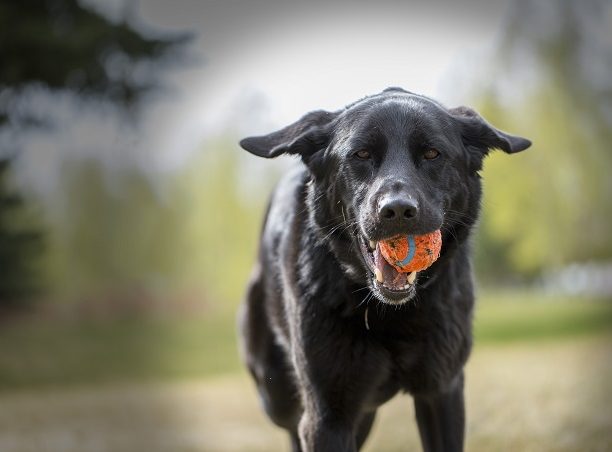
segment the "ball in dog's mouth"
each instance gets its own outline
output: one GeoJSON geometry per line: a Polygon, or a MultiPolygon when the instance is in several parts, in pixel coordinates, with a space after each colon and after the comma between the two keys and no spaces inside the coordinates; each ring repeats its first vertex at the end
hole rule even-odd
{"type": "Polygon", "coordinates": [[[376,291],[380,292],[381,301],[392,304],[400,304],[409,300],[416,292],[415,287],[418,271],[425,270],[437,260],[440,254],[441,244],[441,234],[439,230],[431,233],[417,236],[409,235],[396,236],[391,238],[379,241],[370,241],[362,237],[361,246],[366,261],[373,274],[373,285],[376,291]]]}

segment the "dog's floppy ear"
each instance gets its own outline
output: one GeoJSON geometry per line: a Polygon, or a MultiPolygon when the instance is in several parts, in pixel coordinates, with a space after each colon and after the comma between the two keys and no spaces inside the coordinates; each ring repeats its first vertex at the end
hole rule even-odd
{"type": "Polygon", "coordinates": [[[305,160],[317,151],[324,148],[329,144],[333,120],[337,117],[338,114],[321,110],[308,113],[296,122],[284,128],[266,135],[246,138],[240,141],[240,146],[249,152],[260,157],[273,158],[283,154],[300,154],[305,160]]]}
{"type": "Polygon", "coordinates": [[[468,146],[472,146],[481,149],[485,154],[492,149],[500,149],[510,154],[522,151],[530,147],[531,141],[525,138],[506,133],[492,126],[471,108],[462,106],[448,110],[450,114],[460,122],[461,126],[461,134],[464,141],[468,146]]]}

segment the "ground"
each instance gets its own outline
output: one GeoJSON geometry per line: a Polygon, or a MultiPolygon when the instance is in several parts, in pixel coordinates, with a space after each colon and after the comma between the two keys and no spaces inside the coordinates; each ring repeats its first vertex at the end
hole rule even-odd
{"type": "MultiPolygon", "coordinates": [[[[120,383],[30,389],[22,388],[0,393],[0,450],[7,452],[101,452],[167,451],[184,452],[277,451],[288,450],[288,442],[284,433],[267,421],[259,407],[254,388],[246,373],[234,373],[195,379],[142,384],[120,383]]],[[[477,344],[467,367],[467,451],[612,451],[612,399],[610,385],[612,381],[611,336],[605,333],[531,342],[477,344]]],[[[369,452],[384,452],[420,450],[412,405],[408,395],[394,399],[382,408],[365,448],[369,452]]]]}

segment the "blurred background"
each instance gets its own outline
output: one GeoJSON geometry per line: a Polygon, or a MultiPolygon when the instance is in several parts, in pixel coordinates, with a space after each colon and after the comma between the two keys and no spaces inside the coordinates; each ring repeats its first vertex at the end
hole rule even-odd
{"type": "MultiPolygon", "coordinates": [[[[515,156],[492,152],[483,171],[485,190],[481,220],[474,241],[479,299],[475,317],[475,349],[467,368],[468,451],[612,450],[612,361],[610,357],[612,332],[612,3],[605,0],[529,0],[466,2],[330,2],[106,0],[30,0],[0,3],[0,451],[287,451],[289,441],[264,417],[237,351],[235,318],[251,264],[267,195],[292,159],[260,160],[240,150],[236,142],[245,135],[272,132],[313,109],[335,109],[392,85],[434,97],[449,106],[471,105],[499,128],[532,139],[533,148],[515,156]]],[[[401,451],[420,447],[410,399],[404,395],[384,406],[365,449],[369,451],[401,451]]]]}

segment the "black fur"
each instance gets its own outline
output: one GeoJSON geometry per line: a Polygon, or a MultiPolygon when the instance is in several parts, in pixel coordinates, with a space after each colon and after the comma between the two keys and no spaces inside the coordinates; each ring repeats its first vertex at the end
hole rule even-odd
{"type": "Polygon", "coordinates": [[[300,154],[303,163],[280,181],[273,195],[263,227],[258,260],[251,279],[241,317],[242,345],[245,360],[256,382],[266,412],[275,423],[289,431],[294,451],[357,451],[367,437],[378,407],[401,390],[414,396],[417,421],[425,451],[460,451],[464,446],[463,368],[471,348],[471,322],[474,299],[468,239],[478,214],[482,187],[478,173],[484,156],[494,147],[513,154],[529,147],[530,141],[496,130],[472,110],[464,107],[449,110],[434,100],[395,87],[356,102],[337,112],[311,112],[290,126],[265,136],[245,138],[240,144],[249,152],[267,158],[285,154],[300,154]],[[429,269],[418,273],[416,284],[401,292],[389,291],[376,282],[366,256],[368,240],[380,240],[401,233],[422,234],[441,228],[443,240],[441,256],[429,269]],[[381,216],[381,207],[388,199],[409,200],[415,206],[415,215],[386,222],[381,216]],[[430,148],[440,152],[436,159],[423,158],[430,148]]]}

